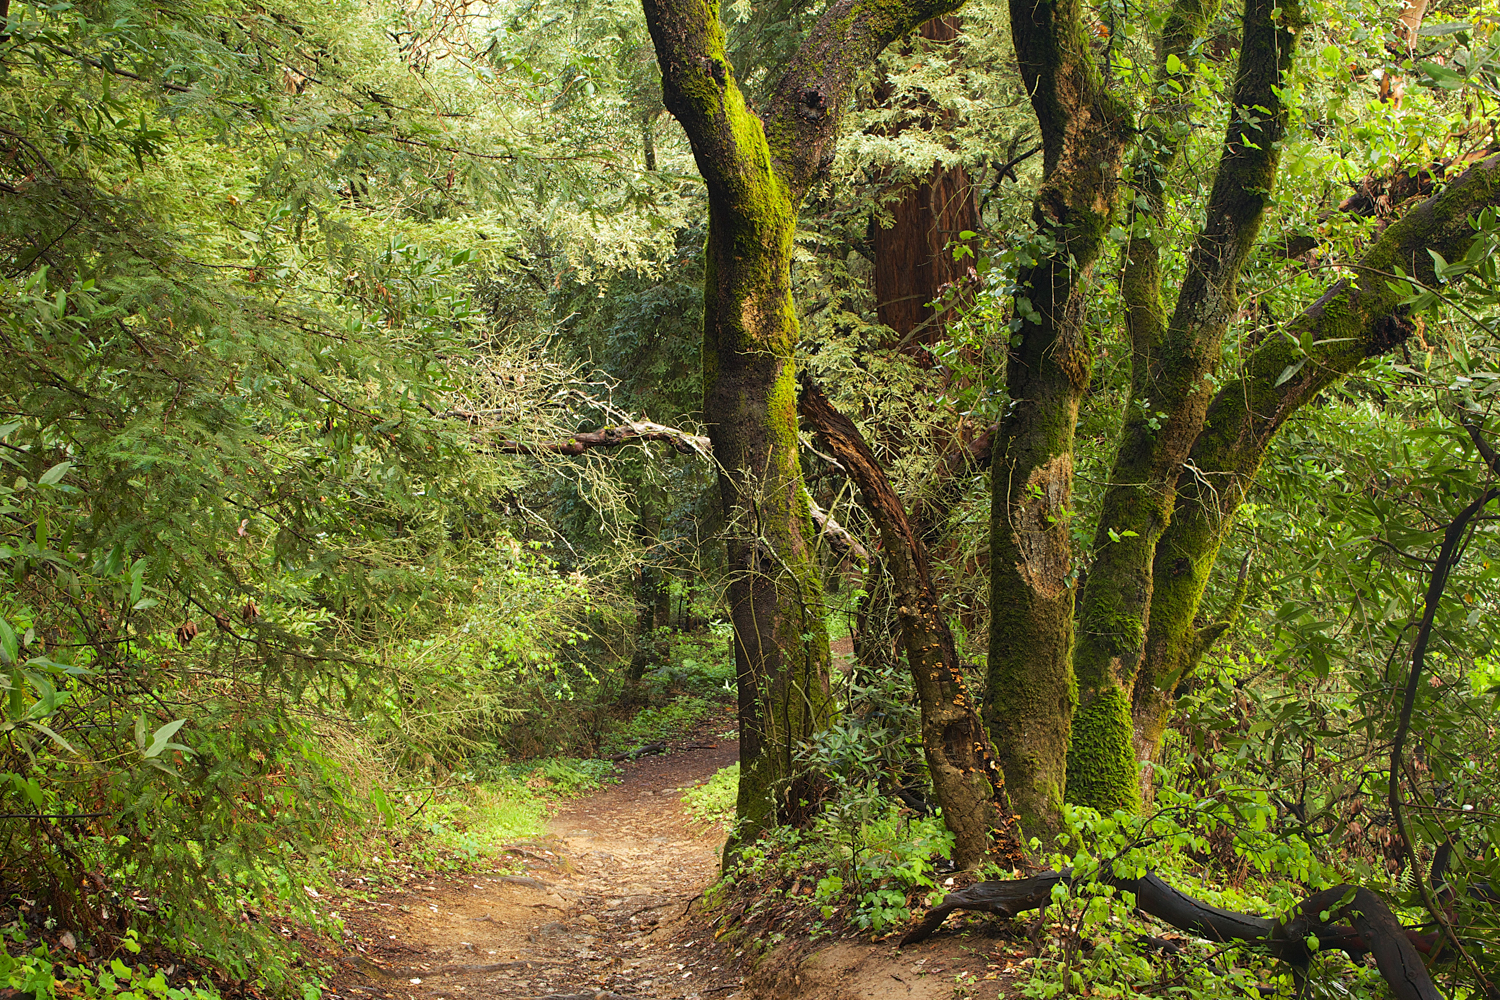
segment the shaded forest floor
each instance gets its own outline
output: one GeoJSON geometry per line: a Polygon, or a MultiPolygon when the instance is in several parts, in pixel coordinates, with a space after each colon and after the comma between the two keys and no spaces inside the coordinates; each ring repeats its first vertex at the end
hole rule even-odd
{"type": "MultiPolygon", "coordinates": [[[[337,961],[338,971],[325,997],[347,1000],[535,1000],[604,1000],[627,996],[679,1000],[801,998],[994,998],[998,991],[988,940],[949,936],[905,953],[867,939],[809,942],[795,925],[778,928],[785,940],[769,950],[739,934],[719,941],[701,898],[717,874],[723,829],[690,820],[679,795],[738,759],[737,741],[707,738],[715,747],[625,762],[621,783],[562,805],[542,837],[513,844],[506,856],[463,873],[435,874],[345,906],[345,920],[360,950],[337,961]]],[[[706,734],[726,723],[716,716],[701,727],[706,734]]]]}

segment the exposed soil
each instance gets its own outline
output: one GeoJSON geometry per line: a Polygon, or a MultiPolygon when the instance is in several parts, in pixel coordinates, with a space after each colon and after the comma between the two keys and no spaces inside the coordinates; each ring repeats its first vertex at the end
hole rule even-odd
{"type": "Polygon", "coordinates": [[[557,1000],[775,998],[990,998],[997,996],[997,958],[987,953],[995,942],[949,935],[902,954],[892,945],[847,940],[811,945],[797,938],[798,928],[784,928],[787,942],[770,949],[736,938],[733,951],[718,940],[698,900],[717,874],[723,831],[693,823],[680,806],[680,792],[737,760],[738,743],[719,739],[713,748],[626,761],[622,783],[560,808],[544,838],[512,845],[524,873],[500,868],[416,880],[367,904],[344,907],[363,952],[343,960],[332,990],[346,1000],[472,1000],[514,998],[557,1000]],[[746,953],[759,950],[763,957],[750,969],[746,953]]]}

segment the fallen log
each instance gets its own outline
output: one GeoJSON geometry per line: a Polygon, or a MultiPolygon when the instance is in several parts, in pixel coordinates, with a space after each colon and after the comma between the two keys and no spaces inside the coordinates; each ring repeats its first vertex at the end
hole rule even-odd
{"type": "Polygon", "coordinates": [[[667,752],[667,743],[658,741],[646,744],[621,753],[610,755],[607,759],[613,762],[620,762],[628,759],[635,760],[644,755],[653,754],[663,754],[667,752]]]}
{"type": "Polygon", "coordinates": [[[1104,871],[1077,878],[1068,870],[1042,872],[1023,879],[981,882],[949,895],[900,941],[902,947],[925,940],[956,910],[987,912],[1008,919],[1047,905],[1057,884],[1076,886],[1092,881],[1135,895],[1137,909],[1195,936],[1219,943],[1239,941],[1264,948],[1267,952],[1301,970],[1307,968],[1313,953],[1307,944],[1309,937],[1316,937],[1320,951],[1341,950],[1357,961],[1370,953],[1397,1000],[1440,1000],[1421,956],[1431,950],[1437,938],[1402,926],[1382,899],[1366,888],[1341,885],[1324,890],[1306,899],[1286,922],[1223,909],[1200,901],[1177,890],[1152,873],[1136,878],[1123,878],[1104,871]],[[1348,922],[1334,925],[1332,919],[1348,922]]]}

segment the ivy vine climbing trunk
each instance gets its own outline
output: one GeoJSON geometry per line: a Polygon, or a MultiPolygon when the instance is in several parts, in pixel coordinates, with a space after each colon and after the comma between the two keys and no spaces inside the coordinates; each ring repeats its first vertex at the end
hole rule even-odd
{"type": "MultiPolygon", "coordinates": [[[[1154,142],[1146,144],[1140,165],[1145,208],[1138,201],[1121,282],[1132,352],[1131,392],[1094,539],[1093,558],[1079,608],[1079,640],[1074,662],[1079,688],[1067,773],[1067,799],[1107,812],[1137,809],[1141,800],[1130,699],[1152,611],[1173,615],[1182,610],[1153,602],[1152,561],[1159,538],[1171,519],[1177,476],[1200,429],[1212,390],[1206,377],[1216,370],[1225,333],[1237,309],[1236,280],[1257,238],[1274,183],[1287,116],[1280,92],[1301,24],[1297,4],[1275,0],[1245,0],[1239,62],[1219,165],[1207,204],[1204,225],[1189,251],[1186,270],[1170,320],[1163,313],[1159,254],[1154,231],[1163,210],[1162,176],[1177,161],[1178,134],[1160,120],[1171,108],[1155,108],[1154,142]]],[[[1216,11],[1191,0],[1177,5],[1159,50],[1158,92],[1173,93],[1169,83],[1191,70],[1190,48],[1216,11]]]]}
{"type": "Polygon", "coordinates": [[[719,491],[726,518],[730,610],[736,638],[742,765],[738,805],[739,837],[751,838],[775,821],[796,821],[815,789],[796,764],[796,748],[829,722],[835,710],[828,689],[829,656],[816,537],[798,456],[796,380],[793,353],[799,327],[790,289],[790,260],[798,210],[809,187],[832,159],[839,123],[856,76],[889,44],[930,18],[952,11],[961,0],[834,0],[794,56],[760,114],[749,108],[726,54],[724,29],[717,0],[642,0],[661,72],[664,104],[684,127],[706,185],[709,203],[703,352],[704,412],[719,469],[719,491]]]}
{"type": "Polygon", "coordinates": [[[1021,72],[1039,124],[1043,146],[1043,182],[1034,206],[1035,233],[1025,251],[1028,261],[1016,278],[1016,329],[1007,363],[1009,404],[996,435],[992,467],[991,578],[991,626],[984,716],[997,747],[1010,796],[1027,830],[1047,830],[1056,824],[1064,795],[1066,757],[1076,690],[1072,664],[1074,596],[1069,519],[1072,515],[1073,445],[1079,402],[1090,378],[1092,358],[1084,317],[1084,297],[1115,206],[1120,170],[1131,126],[1126,107],[1108,92],[1087,43],[1079,0],[1011,0],[1012,34],[1021,72]]]}

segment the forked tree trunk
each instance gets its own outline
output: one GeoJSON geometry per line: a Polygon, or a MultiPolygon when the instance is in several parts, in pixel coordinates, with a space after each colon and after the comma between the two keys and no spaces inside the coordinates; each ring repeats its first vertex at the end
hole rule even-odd
{"type": "Polygon", "coordinates": [[[808,188],[832,158],[838,124],[856,75],[896,38],[958,5],[956,0],[837,0],[829,5],[767,102],[763,117],[749,109],[728,59],[716,0],[644,0],[643,5],[662,75],[664,104],[685,128],[709,195],[703,360],[705,416],[719,469],[719,489],[727,523],[730,609],[736,640],[742,763],[738,810],[740,838],[751,838],[778,819],[795,821],[813,790],[796,760],[796,751],[835,713],[828,686],[829,651],[815,532],[799,463],[793,351],[797,337],[796,311],[790,295],[790,261],[798,208],[808,188]]]}
{"type": "MultiPolygon", "coordinates": [[[[1138,759],[1154,761],[1179,688],[1222,629],[1197,629],[1194,619],[1225,535],[1275,434],[1295,411],[1356,369],[1365,359],[1386,353],[1403,343],[1417,327],[1400,306],[1404,293],[1382,280],[1352,284],[1345,279],[1332,286],[1322,297],[1288,325],[1285,335],[1268,338],[1249,358],[1238,378],[1228,382],[1215,396],[1177,484],[1174,514],[1157,547],[1153,565],[1153,602],[1142,663],[1133,692],[1134,737],[1138,759]],[[1314,345],[1304,355],[1298,344],[1314,345]]],[[[1399,268],[1428,287],[1437,283],[1430,249],[1448,260],[1462,259],[1478,235],[1469,221],[1487,207],[1500,206],[1500,156],[1493,156],[1471,167],[1442,192],[1409,211],[1380,235],[1354,269],[1360,274],[1392,274],[1399,268]]]]}
{"type": "Polygon", "coordinates": [[[1044,832],[1057,824],[1064,792],[1067,749],[1077,691],[1072,668],[1074,585],[1069,519],[1072,515],[1073,447],[1079,402],[1090,378],[1092,355],[1084,320],[1084,297],[1114,209],[1120,169],[1130,125],[1126,109],[1107,92],[1087,44],[1078,0],[1011,0],[1012,32],[1022,75],[1037,116],[1043,140],[1043,183],[1034,208],[1036,231],[1028,251],[1034,261],[1017,275],[1016,330],[1007,365],[1010,405],[997,431],[992,468],[991,576],[989,674],[984,713],[1003,765],[1008,792],[1026,830],[1044,832]]]}
{"type": "MultiPolygon", "coordinates": [[[[1067,799],[1103,811],[1138,809],[1141,800],[1131,712],[1131,695],[1153,606],[1152,561],[1159,538],[1171,519],[1177,475],[1200,429],[1211,391],[1206,377],[1218,367],[1224,335],[1238,307],[1235,281],[1258,235],[1275,177],[1287,114],[1280,98],[1281,79],[1290,66],[1299,23],[1296,5],[1275,0],[1245,0],[1240,58],[1227,130],[1202,229],[1188,254],[1188,267],[1169,321],[1163,314],[1158,249],[1151,228],[1162,210],[1161,175],[1176,162],[1175,142],[1156,143],[1157,160],[1143,165],[1151,214],[1138,211],[1122,281],[1132,347],[1131,393],[1094,540],[1093,560],[1079,610],[1079,642],[1074,661],[1079,688],[1067,773],[1067,799]]],[[[1195,4],[1180,6],[1159,53],[1158,89],[1170,93],[1168,61],[1180,62],[1215,11],[1195,4]]]]}

